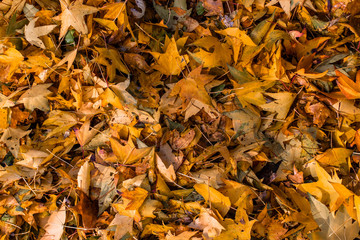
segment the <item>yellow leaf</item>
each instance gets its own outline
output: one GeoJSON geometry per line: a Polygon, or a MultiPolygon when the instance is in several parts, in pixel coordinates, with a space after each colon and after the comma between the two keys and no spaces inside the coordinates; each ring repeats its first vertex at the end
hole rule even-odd
{"type": "Polygon", "coordinates": [[[12,76],[16,71],[23,60],[24,59],[21,53],[14,48],[8,48],[1,54],[0,55],[0,68],[3,69],[1,73],[5,75],[0,76],[0,81],[6,80],[10,80],[12,76]]]}
{"type": "Polygon", "coordinates": [[[130,203],[132,200],[124,198],[125,199],[121,199],[121,201],[112,205],[115,209],[120,215],[127,216],[132,218],[137,222],[141,221],[141,216],[138,211],[139,210],[127,210],[126,208],[130,203]]]}
{"type": "Polygon", "coordinates": [[[0,111],[0,129],[6,129],[9,125],[9,109],[7,108],[1,108],[0,111]]]}
{"type": "Polygon", "coordinates": [[[172,38],[166,49],[165,53],[151,52],[156,61],[156,64],[152,67],[155,69],[166,75],[176,75],[180,74],[182,69],[184,69],[189,60],[187,55],[180,55],[178,51],[176,43],[174,38],[172,38]]]}
{"type": "Polygon", "coordinates": [[[131,191],[125,190],[126,191],[121,194],[122,197],[130,200],[125,209],[126,210],[137,210],[141,207],[148,195],[148,191],[145,190],[145,189],[138,187],[136,187],[135,190],[131,191]]]}
{"type": "Polygon", "coordinates": [[[222,67],[226,68],[226,64],[230,64],[232,52],[229,45],[226,43],[221,43],[217,38],[213,37],[205,37],[195,41],[193,44],[201,48],[197,52],[193,53],[189,52],[194,59],[200,63],[204,65],[202,66],[208,68],[217,67],[222,67]],[[202,49],[204,47],[206,51],[202,49]],[[213,51],[209,51],[212,49],[213,47],[213,51]]]}
{"type": "Polygon", "coordinates": [[[274,99],[276,99],[273,101],[259,106],[263,109],[263,110],[272,112],[276,112],[277,114],[276,118],[279,119],[285,119],[296,96],[296,94],[288,92],[280,92],[278,93],[267,93],[265,94],[269,96],[274,99]]]}
{"type": "Polygon", "coordinates": [[[225,216],[230,209],[231,205],[230,199],[215,189],[205,184],[196,184],[195,183],[194,188],[205,200],[223,216],[225,216]]]}
{"type": "Polygon", "coordinates": [[[165,165],[164,161],[160,158],[158,154],[156,154],[156,164],[157,168],[162,176],[164,177],[164,181],[165,180],[168,182],[173,182],[176,180],[176,176],[174,168],[174,166],[170,164],[169,166],[165,165]]]}
{"type": "Polygon", "coordinates": [[[115,154],[122,164],[131,164],[150,154],[153,148],[151,147],[137,149],[133,146],[131,146],[128,142],[125,146],[121,144],[120,143],[120,142],[113,138],[110,138],[110,140],[111,146],[115,154]]]}
{"type": "Polygon", "coordinates": [[[115,107],[119,109],[124,110],[124,109],[119,97],[109,88],[106,88],[104,92],[101,94],[99,98],[102,100],[102,105],[103,107],[107,105],[108,104],[110,104],[115,107]]]}
{"type": "Polygon", "coordinates": [[[93,20],[101,25],[110,29],[110,30],[117,31],[118,29],[118,28],[114,22],[115,21],[108,20],[101,18],[94,18],[93,20]]]}
{"type": "Polygon", "coordinates": [[[236,27],[230,27],[232,28],[227,28],[223,30],[220,30],[216,31],[217,33],[228,36],[233,37],[234,37],[240,40],[243,44],[251,46],[256,46],[256,45],[253,41],[246,33],[246,31],[243,31],[236,27]]]}
{"type": "Polygon", "coordinates": [[[330,182],[334,182],[339,181],[340,184],[342,180],[337,180],[335,177],[331,178],[329,174],[315,161],[308,162],[308,166],[312,176],[318,178],[318,181],[309,183],[300,184],[298,187],[301,191],[309,193],[314,196],[320,201],[324,204],[329,204],[331,211],[335,211],[340,207],[338,202],[340,195],[334,188],[330,182]]]}
{"type": "Polygon", "coordinates": [[[107,70],[107,73],[109,77],[109,81],[112,82],[115,78],[116,74],[116,70],[118,70],[126,74],[130,74],[127,68],[122,61],[122,59],[119,53],[116,49],[101,48],[95,47],[96,51],[100,52],[99,53],[99,55],[95,60],[95,62],[106,66],[107,70]]]}
{"type": "Polygon", "coordinates": [[[315,79],[321,78],[327,75],[328,71],[327,69],[325,72],[319,73],[305,73],[305,69],[303,68],[299,70],[295,73],[297,74],[308,78],[315,79]]]}
{"type": "Polygon", "coordinates": [[[214,238],[214,240],[238,239],[246,240],[250,240],[251,239],[251,235],[250,235],[253,224],[258,220],[247,221],[244,223],[241,222],[239,223],[234,222],[234,220],[227,218],[222,223],[222,224],[225,228],[226,229],[222,231],[220,235],[214,238]]]}
{"type": "Polygon", "coordinates": [[[239,204],[250,195],[252,198],[256,198],[256,196],[254,192],[250,187],[234,181],[223,179],[224,184],[226,185],[218,190],[225,196],[229,198],[232,205],[239,207],[239,204]]]}
{"type": "Polygon", "coordinates": [[[173,227],[165,226],[167,225],[151,224],[147,224],[143,231],[142,232],[140,238],[143,239],[148,235],[152,235],[150,234],[157,235],[164,234],[174,229],[173,227]]]}
{"type": "Polygon", "coordinates": [[[77,53],[77,49],[75,49],[69,52],[65,53],[64,57],[54,66],[55,67],[53,68],[58,67],[66,63],[66,62],[68,63],[67,66],[67,70],[69,70],[73,63],[76,57],[77,53]]]}
{"type": "Polygon", "coordinates": [[[323,154],[317,155],[315,159],[319,162],[325,165],[327,165],[339,167],[344,164],[347,164],[347,158],[350,157],[353,152],[354,151],[349,149],[343,148],[333,148],[329,149],[325,152],[323,154]]]}
{"type": "Polygon", "coordinates": [[[142,206],[140,207],[139,211],[142,217],[145,218],[155,218],[157,217],[153,214],[156,209],[161,209],[163,206],[161,202],[157,200],[150,199],[146,199],[142,206]]]}
{"type": "Polygon", "coordinates": [[[265,98],[263,97],[262,92],[267,89],[273,86],[276,83],[273,81],[263,81],[265,82],[256,81],[248,82],[241,84],[236,83],[238,82],[232,81],[233,84],[235,89],[235,93],[240,102],[243,107],[247,107],[249,104],[260,105],[265,104],[266,102],[265,98]]]}
{"type": "Polygon", "coordinates": [[[206,104],[211,105],[211,99],[208,93],[205,88],[206,84],[213,80],[214,76],[203,74],[201,74],[202,67],[200,66],[189,73],[189,75],[185,78],[176,83],[171,92],[170,96],[179,95],[183,101],[183,105],[185,106],[194,98],[206,104]]]}

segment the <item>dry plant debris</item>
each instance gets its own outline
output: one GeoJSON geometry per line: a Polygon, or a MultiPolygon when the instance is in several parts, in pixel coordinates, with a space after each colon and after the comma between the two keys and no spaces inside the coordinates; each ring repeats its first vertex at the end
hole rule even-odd
{"type": "Polygon", "coordinates": [[[0,222],[1,240],[150,239],[176,240],[289,239],[355,239],[359,236],[360,208],[360,1],[355,0],[136,0],[3,0],[0,4],[0,222]]]}

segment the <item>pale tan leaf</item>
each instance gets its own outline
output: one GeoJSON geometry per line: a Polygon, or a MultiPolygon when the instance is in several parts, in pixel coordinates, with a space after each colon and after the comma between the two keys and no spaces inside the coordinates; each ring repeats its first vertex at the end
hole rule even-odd
{"type": "Polygon", "coordinates": [[[57,25],[49,25],[45,26],[35,27],[35,23],[38,19],[39,18],[34,18],[28,23],[30,24],[26,25],[24,30],[25,38],[28,42],[34,45],[43,49],[45,49],[45,45],[44,44],[39,37],[42,36],[49,34],[56,26],[57,25]]]}
{"type": "Polygon", "coordinates": [[[29,89],[22,95],[21,96],[17,102],[18,103],[23,103],[26,109],[32,111],[36,108],[42,110],[42,111],[46,111],[50,110],[49,107],[48,99],[45,97],[51,93],[51,91],[47,90],[52,84],[41,84],[33,86],[29,89]]]}
{"type": "Polygon", "coordinates": [[[59,210],[53,212],[48,220],[46,226],[45,224],[45,229],[46,233],[45,234],[40,240],[57,240],[61,239],[62,234],[63,234],[66,217],[65,200],[64,201],[62,205],[59,210]]]}
{"type": "Polygon", "coordinates": [[[85,162],[81,167],[78,174],[77,178],[78,186],[88,197],[89,195],[89,187],[90,189],[91,178],[90,173],[92,169],[92,167],[89,162],[90,161],[85,161],[85,162]]]}

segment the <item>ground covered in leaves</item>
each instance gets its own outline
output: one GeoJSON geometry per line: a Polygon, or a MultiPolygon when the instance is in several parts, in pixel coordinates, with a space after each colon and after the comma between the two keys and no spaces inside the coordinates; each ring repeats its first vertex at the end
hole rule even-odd
{"type": "Polygon", "coordinates": [[[359,235],[360,211],[359,165],[360,159],[360,73],[359,68],[360,1],[340,0],[156,0],[152,1],[136,0],[117,1],[89,0],[3,0],[0,4],[0,143],[0,239],[38,239],[45,240],[76,239],[164,239],[168,240],[231,239],[348,239],[354,239],[359,235]]]}

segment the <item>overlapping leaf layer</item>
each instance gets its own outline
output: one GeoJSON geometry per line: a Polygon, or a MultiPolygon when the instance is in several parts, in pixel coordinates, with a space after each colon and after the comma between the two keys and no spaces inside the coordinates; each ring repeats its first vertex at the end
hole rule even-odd
{"type": "Polygon", "coordinates": [[[103,1],[99,0],[3,0],[0,4],[0,187],[0,239],[39,239],[43,240],[78,239],[164,239],[168,240],[229,239],[354,239],[359,236],[360,210],[359,170],[360,154],[360,36],[360,0],[152,0],[103,1]]]}

